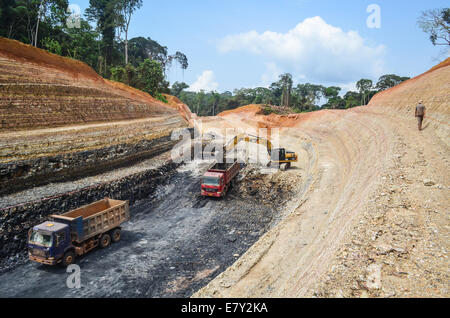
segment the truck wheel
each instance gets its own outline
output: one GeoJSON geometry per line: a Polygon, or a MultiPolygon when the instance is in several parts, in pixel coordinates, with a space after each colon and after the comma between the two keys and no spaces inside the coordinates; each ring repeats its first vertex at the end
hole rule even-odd
{"type": "Polygon", "coordinates": [[[65,253],[62,260],[62,265],[65,267],[67,267],[75,262],[75,253],[73,251],[69,251],[65,253]]]}
{"type": "Polygon", "coordinates": [[[105,233],[106,234],[103,234],[100,240],[100,247],[103,248],[107,248],[111,243],[111,237],[110,235],[105,233]]]}
{"type": "Polygon", "coordinates": [[[112,233],[112,242],[116,243],[120,241],[121,237],[121,230],[119,229],[115,229],[112,233]]]}

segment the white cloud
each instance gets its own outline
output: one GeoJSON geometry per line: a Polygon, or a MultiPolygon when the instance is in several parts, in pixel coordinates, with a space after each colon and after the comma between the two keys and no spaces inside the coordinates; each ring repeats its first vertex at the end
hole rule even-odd
{"type": "Polygon", "coordinates": [[[340,85],[339,85],[342,89],[342,94],[344,94],[349,91],[358,91],[356,86],[357,82],[351,82],[349,83],[340,83],[340,85]]]}
{"type": "Polygon", "coordinates": [[[282,74],[282,70],[279,69],[275,63],[266,63],[266,68],[267,70],[261,77],[262,82],[264,87],[268,87],[272,83],[278,80],[280,74],[282,74]]]}
{"type": "MultiPolygon", "coordinates": [[[[266,65],[268,74],[273,73],[274,69],[290,72],[295,76],[304,78],[309,81],[348,83],[364,77],[376,78],[383,73],[383,61],[385,50],[383,45],[370,46],[365,41],[356,31],[345,32],[340,28],[327,24],[320,16],[306,19],[294,28],[285,33],[280,33],[269,31],[262,33],[252,31],[235,35],[230,35],[220,40],[217,47],[220,52],[243,51],[262,56],[269,61],[266,65]]],[[[263,82],[270,76],[266,74],[262,77],[263,82]]]]}
{"type": "Polygon", "coordinates": [[[215,80],[214,72],[210,70],[204,70],[202,74],[198,76],[196,81],[190,85],[189,90],[190,91],[198,92],[202,90],[209,91],[215,90],[218,88],[218,84],[215,80]]]}

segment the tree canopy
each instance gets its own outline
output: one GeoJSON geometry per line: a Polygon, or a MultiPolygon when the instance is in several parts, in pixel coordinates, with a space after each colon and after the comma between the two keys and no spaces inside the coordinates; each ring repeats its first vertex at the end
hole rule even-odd
{"type": "Polygon", "coordinates": [[[158,97],[160,93],[168,92],[169,83],[165,79],[166,70],[176,61],[183,71],[189,67],[188,59],[184,53],[178,51],[170,56],[168,48],[149,38],[139,37],[128,39],[128,33],[132,16],[143,4],[143,0],[89,0],[90,7],[86,9],[85,18],[80,17],[79,25],[75,27],[66,23],[70,15],[68,0],[1,0],[0,5],[0,36],[17,40],[37,46],[56,54],[80,60],[91,66],[102,76],[125,83],[148,92],[158,97]],[[94,22],[94,28],[89,22],[94,22]]]}

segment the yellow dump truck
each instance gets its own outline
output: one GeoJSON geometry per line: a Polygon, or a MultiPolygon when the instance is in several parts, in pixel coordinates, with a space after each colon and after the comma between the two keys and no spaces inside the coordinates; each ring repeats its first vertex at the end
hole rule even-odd
{"type": "Polygon", "coordinates": [[[118,242],[121,237],[121,224],[129,220],[130,216],[129,205],[129,201],[120,201],[107,198],[105,199],[66,213],[61,215],[54,215],[50,216],[50,220],[34,227],[29,232],[28,242],[29,256],[30,260],[41,264],[54,265],[61,263],[62,265],[67,266],[74,263],[76,256],[80,256],[99,246],[106,249],[112,242],[118,242]]]}

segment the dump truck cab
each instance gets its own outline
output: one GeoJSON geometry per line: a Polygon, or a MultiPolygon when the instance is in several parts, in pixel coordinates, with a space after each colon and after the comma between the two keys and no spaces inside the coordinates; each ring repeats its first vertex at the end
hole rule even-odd
{"type": "Polygon", "coordinates": [[[29,232],[28,242],[29,256],[30,260],[43,264],[54,265],[61,261],[64,255],[68,250],[73,249],[70,233],[70,228],[68,225],[61,223],[48,221],[34,227],[29,232]]]}
{"type": "Polygon", "coordinates": [[[115,243],[119,241],[121,237],[121,224],[130,219],[129,206],[129,202],[106,198],[60,215],[49,215],[50,220],[34,227],[29,231],[28,244],[30,260],[41,264],[52,265],[60,264],[68,266],[74,263],[76,257],[84,255],[98,246],[102,248],[107,248],[111,242],[115,243]]]}
{"type": "Polygon", "coordinates": [[[209,171],[204,174],[202,182],[202,194],[208,196],[215,196],[219,197],[221,196],[224,189],[224,173],[216,172],[209,172],[209,171]]]}
{"type": "Polygon", "coordinates": [[[201,189],[201,195],[205,196],[214,197],[224,197],[232,185],[233,181],[238,174],[241,168],[240,164],[237,161],[232,163],[216,163],[208,169],[203,176],[202,180],[201,189]]]}

